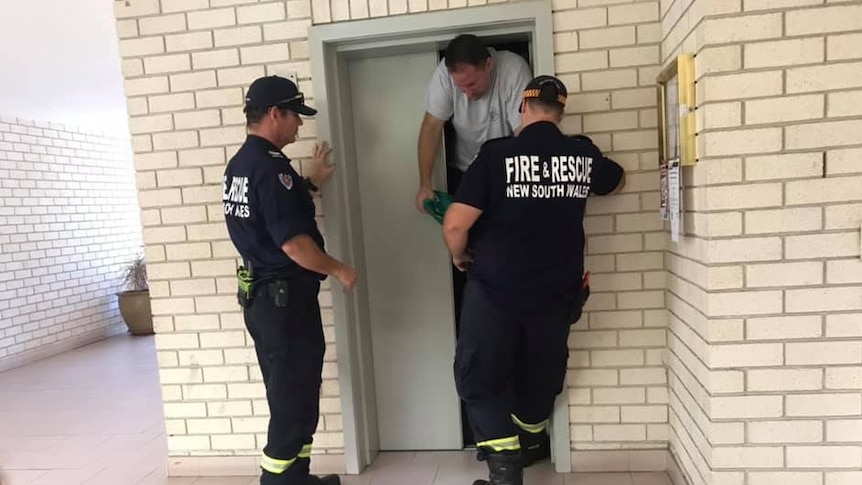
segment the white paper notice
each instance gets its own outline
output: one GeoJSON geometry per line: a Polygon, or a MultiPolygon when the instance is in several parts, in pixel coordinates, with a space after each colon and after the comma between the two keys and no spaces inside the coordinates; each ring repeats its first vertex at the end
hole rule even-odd
{"type": "Polygon", "coordinates": [[[660,217],[662,221],[669,220],[668,199],[668,168],[666,164],[660,166],[660,217]]]}
{"type": "Polygon", "coordinates": [[[671,238],[673,242],[679,242],[679,238],[681,230],[680,214],[682,201],[680,187],[680,170],[679,159],[669,160],[668,175],[669,211],[671,230],[671,238]]]}

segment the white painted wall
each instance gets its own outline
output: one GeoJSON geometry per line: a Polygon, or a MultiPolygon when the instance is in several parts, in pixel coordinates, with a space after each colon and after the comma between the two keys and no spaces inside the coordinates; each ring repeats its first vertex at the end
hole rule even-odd
{"type": "Polygon", "coordinates": [[[121,280],[122,268],[141,251],[141,229],[128,136],[103,136],[98,128],[90,132],[80,128],[41,122],[15,121],[2,117],[0,121],[0,281],[0,372],[126,331],[119,312],[115,292],[123,290],[121,280]]]}
{"type": "Polygon", "coordinates": [[[127,134],[127,118],[112,2],[108,0],[0,0],[0,115],[62,123],[67,125],[109,129],[127,134]]]}

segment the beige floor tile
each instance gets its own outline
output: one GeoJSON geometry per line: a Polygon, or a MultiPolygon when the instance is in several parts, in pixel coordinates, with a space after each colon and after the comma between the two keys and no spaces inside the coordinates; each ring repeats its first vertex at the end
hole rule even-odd
{"type": "Polygon", "coordinates": [[[258,481],[258,479],[254,477],[201,477],[192,482],[191,485],[250,485],[258,481]]]}
{"type": "Polygon", "coordinates": [[[418,485],[433,485],[437,475],[438,465],[418,465],[416,466],[393,466],[379,471],[373,475],[371,485],[401,485],[405,484],[418,485]]]}
{"type": "Polygon", "coordinates": [[[545,485],[564,485],[564,476],[555,472],[552,463],[546,461],[541,463],[537,463],[525,470],[524,482],[528,484],[545,485]]]}
{"type": "Polygon", "coordinates": [[[371,485],[372,481],[372,475],[362,475],[360,476],[347,476],[341,477],[341,481],[342,485],[371,485]]]}
{"type": "Polygon", "coordinates": [[[565,485],[634,485],[630,473],[574,473],[565,475],[565,485]]]}
{"type": "Polygon", "coordinates": [[[5,485],[30,485],[37,479],[47,472],[44,470],[7,470],[5,471],[0,471],[0,484],[5,485]]]}
{"type": "MultiPolygon", "coordinates": [[[[0,483],[4,485],[258,485],[259,477],[166,477],[167,450],[153,337],[121,336],[0,374],[0,483]]],[[[474,450],[448,452],[383,452],[361,476],[342,476],[343,485],[471,485],[473,480],[488,477],[486,463],[477,461],[474,450]]],[[[671,485],[664,473],[556,474],[548,461],[525,470],[526,485],[671,485]]]]}
{"type": "Polygon", "coordinates": [[[87,468],[55,469],[49,471],[34,481],[31,485],[80,485],[91,479],[101,471],[101,467],[91,467],[87,468]]]}
{"type": "Polygon", "coordinates": [[[632,473],[632,478],[635,485],[672,485],[670,478],[666,473],[632,473]]]}

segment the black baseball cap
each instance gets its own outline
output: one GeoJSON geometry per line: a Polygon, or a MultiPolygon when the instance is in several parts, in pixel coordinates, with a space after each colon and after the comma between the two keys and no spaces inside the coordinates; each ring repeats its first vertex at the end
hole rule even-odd
{"type": "Polygon", "coordinates": [[[274,106],[286,109],[305,116],[313,116],[317,114],[316,110],[304,104],[304,95],[292,81],[286,78],[273,75],[259,78],[254,81],[248,89],[245,100],[245,110],[254,109],[266,110],[274,106]]]}
{"type": "Polygon", "coordinates": [[[543,75],[533,78],[527,85],[523,93],[523,99],[537,99],[549,103],[556,103],[565,108],[567,97],[567,90],[564,84],[558,79],[552,76],[543,75]]]}

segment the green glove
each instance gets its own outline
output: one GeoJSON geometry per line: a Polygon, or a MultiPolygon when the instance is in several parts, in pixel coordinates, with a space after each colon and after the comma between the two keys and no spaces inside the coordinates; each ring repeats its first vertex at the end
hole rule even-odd
{"type": "Polygon", "coordinates": [[[452,195],[444,192],[434,190],[434,198],[426,199],[423,204],[425,211],[439,223],[442,224],[446,211],[453,200],[452,195]]]}

